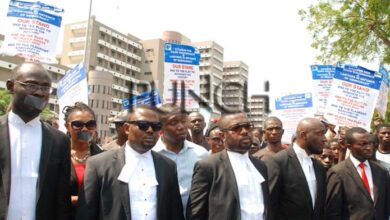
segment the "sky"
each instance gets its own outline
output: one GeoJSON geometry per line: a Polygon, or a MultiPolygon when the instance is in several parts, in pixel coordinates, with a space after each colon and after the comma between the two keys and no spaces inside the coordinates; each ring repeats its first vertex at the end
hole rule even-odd
{"type": "MultiPolygon", "coordinates": [[[[263,86],[265,81],[269,79],[271,101],[274,96],[283,93],[308,92],[312,90],[310,65],[314,64],[317,52],[311,47],[312,38],[298,14],[298,9],[305,9],[316,0],[276,0],[272,1],[236,0],[142,0],[135,1],[125,0],[94,0],[92,6],[92,15],[95,15],[97,20],[118,30],[123,33],[129,33],[143,40],[160,38],[163,31],[169,30],[179,32],[189,38],[194,42],[213,40],[224,48],[224,61],[241,60],[249,66],[249,94],[265,94],[263,86]]],[[[73,22],[88,19],[89,0],[40,0],[43,2],[56,5],[64,8],[63,25],[73,22]]],[[[0,33],[5,34],[4,27],[8,5],[8,0],[2,0],[0,4],[0,33]]],[[[61,31],[57,50],[60,54],[62,42],[61,31]]]]}

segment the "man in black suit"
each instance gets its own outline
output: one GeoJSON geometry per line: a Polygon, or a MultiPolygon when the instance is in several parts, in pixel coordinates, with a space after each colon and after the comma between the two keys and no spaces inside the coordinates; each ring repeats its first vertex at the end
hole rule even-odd
{"type": "Polygon", "coordinates": [[[244,113],[236,113],[223,116],[220,122],[220,129],[224,135],[224,141],[226,149],[205,159],[198,161],[195,165],[187,213],[187,219],[211,220],[218,219],[230,219],[234,220],[247,219],[268,219],[268,215],[269,201],[268,196],[267,173],[266,167],[260,160],[248,155],[252,142],[252,132],[253,126],[244,113]]]}
{"type": "Polygon", "coordinates": [[[274,209],[272,212],[275,219],[282,220],[284,219],[295,220],[324,219],[324,214],[323,209],[325,198],[325,172],[322,164],[309,156],[313,154],[320,154],[326,142],[325,134],[326,130],[325,126],[317,119],[313,118],[304,118],[298,124],[296,132],[296,140],[292,146],[273,155],[264,160],[267,166],[269,179],[271,205],[274,209]]]}
{"type": "Polygon", "coordinates": [[[376,163],[368,160],[373,157],[374,150],[373,146],[370,142],[370,134],[364,129],[357,126],[346,131],[345,138],[346,147],[350,150],[351,154],[348,158],[330,169],[328,173],[327,194],[325,207],[326,219],[330,219],[335,220],[339,219],[362,220],[370,219],[383,220],[388,220],[390,207],[389,198],[389,176],[387,171],[376,163]]]}
{"type": "Polygon", "coordinates": [[[123,125],[128,136],[128,140],[123,148],[116,149],[91,157],[87,162],[84,178],[84,184],[79,194],[79,199],[77,208],[76,219],[83,220],[108,219],[141,219],[180,220],[184,219],[175,163],[164,156],[151,150],[158,140],[161,125],[158,114],[155,110],[147,106],[140,105],[135,107],[130,114],[127,122],[123,125]]]}
{"type": "Polygon", "coordinates": [[[13,69],[13,79],[6,81],[7,88],[12,95],[11,111],[6,115],[0,118],[0,219],[37,219],[41,220],[64,219],[69,219],[70,209],[70,194],[69,189],[70,167],[70,146],[69,137],[39,120],[39,115],[47,103],[51,92],[51,79],[49,74],[42,65],[34,63],[24,63],[13,69]]]}

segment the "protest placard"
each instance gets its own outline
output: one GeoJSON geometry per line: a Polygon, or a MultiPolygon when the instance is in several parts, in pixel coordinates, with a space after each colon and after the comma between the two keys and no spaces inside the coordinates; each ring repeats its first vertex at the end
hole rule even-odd
{"type": "Polygon", "coordinates": [[[7,16],[7,30],[3,44],[2,43],[1,53],[8,55],[14,56],[14,55],[23,57],[28,61],[35,62],[54,63],[56,62],[55,57],[58,34],[60,30],[62,18],[61,15],[64,11],[64,10],[51,5],[45,4],[41,2],[10,0],[7,16]]]}
{"type": "Polygon", "coordinates": [[[58,81],[57,95],[58,99],[59,109],[59,122],[61,131],[66,132],[64,125],[65,124],[64,117],[62,111],[65,106],[69,106],[74,105],[75,102],[82,102],[88,105],[88,89],[86,73],[83,63],[80,63],[72,69],[66,72],[63,78],[58,81]]]}
{"type": "Polygon", "coordinates": [[[185,108],[189,110],[199,108],[198,102],[191,96],[189,95],[188,91],[191,90],[196,94],[200,94],[200,85],[199,66],[200,54],[196,51],[194,47],[187,45],[165,43],[165,54],[164,77],[164,82],[163,103],[173,103],[175,94],[174,93],[174,85],[176,81],[177,85],[176,96],[178,102],[182,101],[181,100],[181,83],[183,80],[185,89],[185,94],[184,98],[185,108]]]}
{"type": "Polygon", "coordinates": [[[315,110],[317,114],[323,114],[325,111],[327,101],[331,87],[332,83],[333,77],[336,67],[331,65],[312,65],[311,67],[313,83],[313,102],[315,110]]]}
{"type": "Polygon", "coordinates": [[[295,133],[298,122],[302,119],[306,117],[313,117],[314,113],[313,104],[312,94],[308,92],[306,93],[301,93],[291,94],[280,96],[275,99],[275,108],[274,115],[280,119],[283,123],[284,133],[282,139],[282,143],[290,143],[292,135],[295,133]]]}
{"type": "Polygon", "coordinates": [[[362,127],[366,129],[370,129],[370,124],[379,93],[379,89],[381,82],[381,75],[377,72],[359,66],[345,65],[344,68],[337,67],[332,84],[331,90],[324,117],[325,116],[330,122],[339,126],[357,127],[362,127]]]}

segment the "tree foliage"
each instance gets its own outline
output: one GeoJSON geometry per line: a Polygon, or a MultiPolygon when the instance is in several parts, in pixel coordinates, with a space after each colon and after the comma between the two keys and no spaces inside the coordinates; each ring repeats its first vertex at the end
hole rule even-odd
{"type": "Polygon", "coordinates": [[[312,47],[318,49],[320,53],[317,59],[325,63],[343,62],[358,58],[366,61],[379,60],[384,63],[390,64],[390,0],[319,0],[316,4],[309,6],[308,9],[299,11],[302,20],[306,22],[308,30],[312,33],[313,39],[312,47]]]}
{"type": "MultiPolygon", "coordinates": [[[[1,116],[7,113],[7,108],[11,101],[11,96],[7,90],[0,90],[0,116],[1,116]]],[[[40,115],[42,119],[47,120],[53,117],[53,116],[57,116],[56,113],[52,112],[48,107],[45,107],[45,108],[41,113],[40,115]]]]}
{"type": "Polygon", "coordinates": [[[0,90],[0,116],[6,114],[7,109],[10,102],[11,97],[9,93],[7,92],[9,91],[4,90],[0,90]]]}
{"type": "Polygon", "coordinates": [[[41,119],[46,120],[50,120],[52,117],[57,116],[56,113],[55,113],[51,111],[50,110],[48,107],[45,107],[43,111],[40,114],[41,119]]]}

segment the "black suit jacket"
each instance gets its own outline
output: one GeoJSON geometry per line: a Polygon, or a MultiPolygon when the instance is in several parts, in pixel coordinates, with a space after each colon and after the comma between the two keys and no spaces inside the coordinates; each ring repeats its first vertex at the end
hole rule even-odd
{"type": "Polygon", "coordinates": [[[361,178],[349,157],[345,160],[330,169],[328,173],[328,178],[326,202],[325,210],[327,219],[338,220],[344,219],[357,220],[367,220],[371,219],[380,220],[389,220],[389,214],[390,205],[389,200],[389,177],[387,171],[374,162],[369,161],[373,180],[374,202],[364,186],[361,178]]]}
{"type": "MultiPolygon", "coordinates": [[[[42,143],[38,181],[36,189],[36,193],[37,197],[36,202],[36,220],[69,219],[70,213],[70,192],[69,188],[70,168],[70,142],[68,137],[61,132],[42,122],[42,143]]],[[[7,215],[10,195],[11,177],[11,167],[10,146],[8,122],[8,115],[0,117],[0,220],[6,219],[7,215]]]]}
{"type": "MultiPolygon", "coordinates": [[[[221,152],[199,161],[195,164],[193,177],[187,210],[187,219],[195,219],[204,220],[208,219],[213,220],[241,220],[241,214],[237,183],[236,182],[234,172],[228,157],[227,151],[225,150],[221,152]]],[[[261,174],[266,180],[261,184],[265,208],[265,219],[268,219],[268,213],[269,203],[267,177],[267,169],[263,162],[251,156],[250,155],[250,160],[261,174]]]]}
{"type": "MultiPolygon", "coordinates": [[[[130,201],[128,184],[118,180],[118,177],[125,163],[125,148],[121,148],[101,153],[88,159],[87,162],[83,185],[80,190],[76,214],[76,219],[83,220],[95,220],[99,219],[114,220],[131,219],[130,201]]],[[[157,190],[157,219],[162,220],[184,220],[181,198],[179,190],[176,167],[175,163],[164,156],[152,151],[156,175],[156,179],[158,183],[157,190]]]]}
{"type": "Polygon", "coordinates": [[[324,219],[324,213],[325,189],[325,182],[326,176],[325,171],[321,163],[314,159],[312,159],[315,174],[317,182],[317,191],[315,204],[313,209],[312,200],[308,184],[301,166],[296,154],[292,147],[290,147],[275,154],[270,157],[265,158],[265,162],[267,166],[269,179],[271,205],[274,210],[272,211],[273,219],[284,220],[282,219],[295,220],[324,219]]]}
{"type": "MultiPolygon", "coordinates": [[[[70,182],[70,192],[71,196],[78,196],[79,192],[79,189],[77,176],[73,163],[71,163],[71,167],[70,182]]],[[[103,150],[99,148],[96,144],[92,144],[88,147],[90,147],[91,156],[101,153],[103,150]]],[[[75,212],[76,207],[72,205],[71,210],[71,219],[74,219],[75,217],[75,212]]]]}

